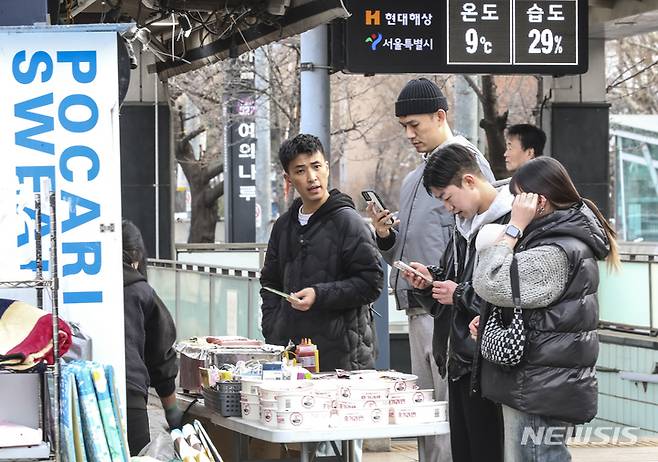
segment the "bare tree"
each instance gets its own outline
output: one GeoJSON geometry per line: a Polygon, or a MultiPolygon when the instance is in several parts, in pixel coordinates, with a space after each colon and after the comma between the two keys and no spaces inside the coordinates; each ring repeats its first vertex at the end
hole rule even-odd
{"type": "Polygon", "coordinates": [[[215,243],[215,229],[218,217],[219,200],[224,194],[223,171],[223,134],[221,94],[223,87],[223,63],[218,63],[169,79],[168,83],[169,101],[174,139],[174,155],[190,186],[191,204],[191,216],[190,229],[187,241],[191,243],[215,243]],[[199,110],[197,114],[187,114],[182,104],[183,95],[188,98],[199,110]],[[196,128],[186,130],[186,122],[191,118],[196,119],[196,128]],[[206,147],[199,146],[198,136],[206,133],[206,147]]]}
{"type": "Polygon", "coordinates": [[[658,32],[651,32],[607,42],[607,88],[608,100],[611,104],[611,113],[649,113],[654,114],[658,112],[658,101],[655,96],[655,92],[658,85],[658,32]]]}

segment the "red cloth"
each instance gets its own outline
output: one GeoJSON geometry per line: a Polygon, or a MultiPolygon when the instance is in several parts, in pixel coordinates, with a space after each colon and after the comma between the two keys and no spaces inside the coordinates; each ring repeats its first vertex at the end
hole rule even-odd
{"type": "MultiPolygon", "coordinates": [[[[0,357],[0,365],[17,369],[25,369],[45,360],[49,365],[54,363],[52,335],[53,330],[51,313],[39,309],[21,301],[0,299],[0,355],[8,355],[18,353],[25,355],[25,360],[18,365],[15,365],[16,361],[10,361],[4,362],[0,357]]],[[[67,352],[72,342],[72,334],[69,326],[64,320],[59,319],[58,327],[59,351],[59,357],[67,352]]]]}

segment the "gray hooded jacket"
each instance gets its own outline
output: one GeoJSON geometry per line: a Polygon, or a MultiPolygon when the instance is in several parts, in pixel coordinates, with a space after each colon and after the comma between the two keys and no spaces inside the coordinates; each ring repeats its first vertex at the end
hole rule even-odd
{"type": "MultiPolygon", "coordinates": [[[[401,260],[406,263],[413,261],[429,264],[439,261],[450,239],[451,231],[455,221],[453,216],[445,207],[442,201],[436,199],[428,194],[422,184],[426,155],[423,162],[404,178],[400,191],[400,209],[398,213],[399,227],[391,229],[391,234],[385,239],[377,238],[377,244],[386,262],[390,265],[396,260],[401,260]]],[[[410,304],[408,296],[413,289],[400,274],[399,270],[392,268],[390,276],[390,285],[393,289],[398,310],[407,310],[408,316],[428,311],[413,299],[410,304]]],[[[487,160],[474,145],[462,136],[454,136],[433,150],[432,153],[445,146],[455,143],[465,146],[475,152],[479,166],[487,180],[494,183],[494,176],[487,160]]]]}

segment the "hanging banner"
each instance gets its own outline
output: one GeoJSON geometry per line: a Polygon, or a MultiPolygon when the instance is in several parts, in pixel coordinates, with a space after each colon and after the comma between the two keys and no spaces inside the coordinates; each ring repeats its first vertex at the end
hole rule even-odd
{"type": "MultiPolygon", "coordinates": [[[[0,124],[3,128],[0,138],[0,252],[3,261],[0,267],[0,281],[17,281],[32,280],[36,277],[34,195],[42,192],[44,216],[42,220],[44,277],[50,277],[49,244],[51,221],[47,198],[50,190],[56,193],[57,244],[59,283],[59,312],[62,319],[79,323],[82,330],[92,338],[93,360],[114,366],[122,394],[124,389],[124,341],[120,179],[118,117],[117,32],[107,28],[103,30],[82,27],[0,28],[0,124]]],[[[19,298],[36,304],[35,289],[0,290],[1,298],[19,298]]],[[[46,290],[43,304],[49,309],[50,299],[46,290]]]]}

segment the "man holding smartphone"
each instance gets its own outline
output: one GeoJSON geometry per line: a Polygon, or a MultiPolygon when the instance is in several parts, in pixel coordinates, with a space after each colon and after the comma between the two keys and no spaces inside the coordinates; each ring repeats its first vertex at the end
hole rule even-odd
{"type": "Polygon", "coordinates": [[[267,343],[286,346],[290,340],[299,345],[302,338],[309,338],[318,346],[321,371],[370,369],[374,367],[376,346],[373,315],[370,304],[378,298],[383,286],[383,273],[372,233],[355,208],[351,198],[337,190],[328,189],[329,169],[320,140],[313,135],[301,134],[281,144],[279,155],[286,182],[293,187],[299,196],[288,211],[275,222],[270,238],[260,279],[261,285],[275,291],[261,289],[262,332],[267,343]]]}
{"type": "MultiPolygon", "coordinates": [[[[391,265],[398,259],[406,263],[439,261],[450,238],[454,222],[453,215],[444,207],[443,203],[432,198],[425,190],[422,184],[426,158],[441,147],[454,143],[468,147],[475,155],[481,170],[488,181],[493,182],[494,177],[488,162],[475,146],[462,136],[454,136],[447,122],[448,102],[436,84],[424,78],[411,79],[402,89],[395,104],[395,112],[407,138],[422,157],[422,162],[404,178],[400,191],[400,208],[397,219],[392,225],[389,220],[394,216],[388,209],[377,213],[371,202],[366,209],[376,230],[378,247],[385,260],[391,265]]],[[[436,400],[447,400],[447,382],[440,375],[432,353],[432,343],[434,328],[434,319],[415,297],[412,286],[405,280],[397,269],[392,269],[389,282],[394,291],[398,310],[405,310],[408,317],[412,373],[418,376],[418,385],[422,388],[434,388],[436,400]]],[[[425,437],[426,460],[443,462],[452,460],[449,435],[425,437]]],[[[447,315],[444,323],[439,323],[445,330],[437,335],[449,336],[450,320],[447,315]]]]}

